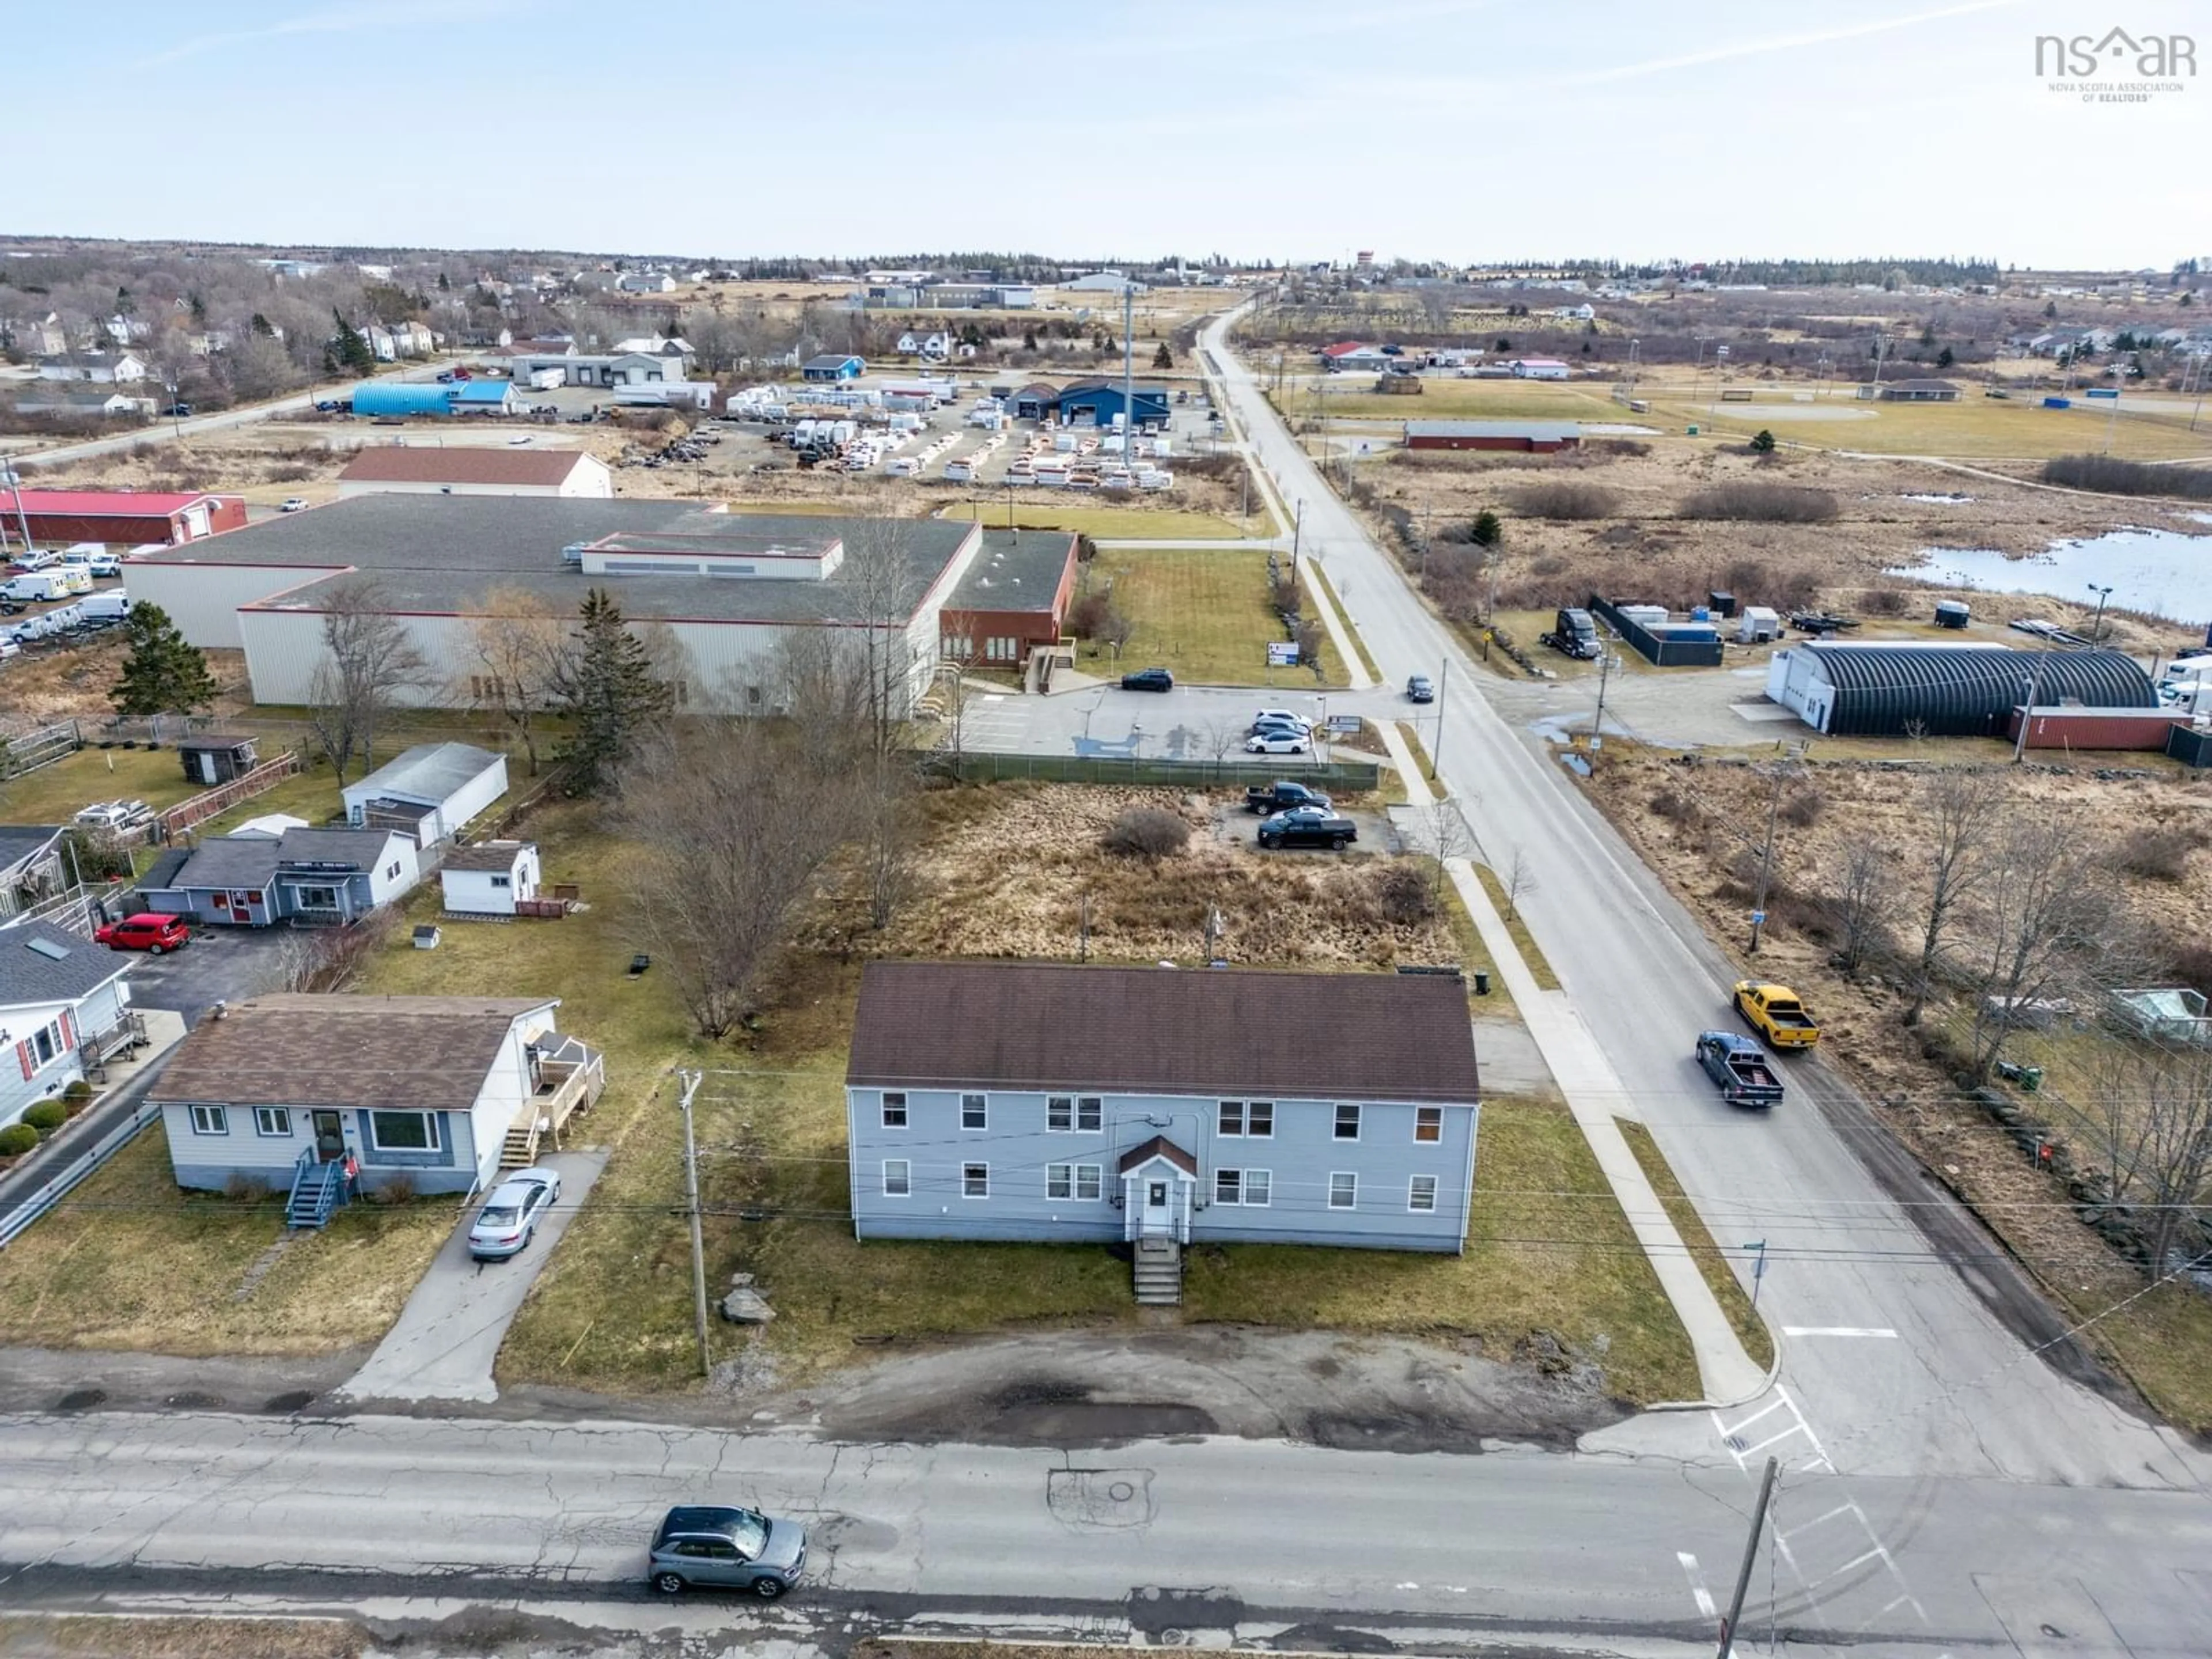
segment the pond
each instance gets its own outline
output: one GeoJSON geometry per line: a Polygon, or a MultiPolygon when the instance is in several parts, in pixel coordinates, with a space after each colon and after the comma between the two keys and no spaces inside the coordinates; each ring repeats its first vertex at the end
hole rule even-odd
{"type": "Polygon", "coordinates": [[[2191,624],[2212,623],[2212,537],[2153,529],[2124,529],[2092,538],[2059,541],[2041,554],[2016,559],[1990,550],[1938,548],[1923,550],[1922,562],[1885,573],[1927,584],[1997,592],[2045,594],[2076,603],[2094,604],[2090,584],[2112,586],[2112,607],[2158,615],[2191,624]]]}

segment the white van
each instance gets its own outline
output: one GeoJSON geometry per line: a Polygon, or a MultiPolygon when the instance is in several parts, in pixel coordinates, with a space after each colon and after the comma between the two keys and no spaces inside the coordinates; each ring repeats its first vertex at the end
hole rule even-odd
{"type": "Polygon", "coordinates": [[[68,580],[55,570],[41,570],[14,576],[0,586],[0,596],[19,604],[45,602],[67,598],[71,591],[68,580]]]}
{"type": "Polygon", "coordinates": [[[86,623],[127,618],[133,603],[128,593],[118,590],[109,590],[92,593],[72,607],[86,623]]]}
{"type": "Polygon", "coordinates": [[[94,587],[94,578],[88,564],[70,562],[65,561],[48,573],[59,578],[71,594],[83,595],[92,593],[94,587]]]}

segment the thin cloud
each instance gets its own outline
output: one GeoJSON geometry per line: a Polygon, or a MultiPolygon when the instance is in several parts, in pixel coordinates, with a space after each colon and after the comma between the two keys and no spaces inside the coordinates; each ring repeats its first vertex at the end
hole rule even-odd
{"type": "Polygon", "coordinates": [[[262,26],[194,36],[137,60],[128,67],[143,70],[165,66],[204,54],[261,41],[309,36],[345,34],[378,27],[402,27],[422,23],[461,21],[523,9],[532,0],[473,0],[464,5],[416,0],[415,3],[362,4],[337,7],[277,20],[262,26]]]}
{"type": "Polygon", "coordinates": [[[1595,85],[1662,74],[1674,70],[1825,45],[1913,27],[1954,17],[2018,7],[2021,0],[1972,0],[1965,3],[1919,13],[1797,34],[1723,44],[1697,51],[1637,63],[1544,79],[1540,84],[1553,88],[1595,85]]]}

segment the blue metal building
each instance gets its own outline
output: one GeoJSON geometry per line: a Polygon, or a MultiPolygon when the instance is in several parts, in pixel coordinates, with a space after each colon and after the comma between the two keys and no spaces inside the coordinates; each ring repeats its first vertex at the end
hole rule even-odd
{"type": "Polygon", "coordinates": [[[452,412],[508,415],[522,412],[525,406],[522,398],[510,380],[478,378],[443,388],[450,393],[452,412]]]}
{"type": "Polygon", "coordinates": [[[453,387],[443,384],[375,381],[359,384],[351,394],[354,414],[365,416],[446,416],[453,412],[453,387]]]}
{"type": "MultiPolygon", "coordinates": [[[[1082,381],[1063,389],[1051,405],[1062,425],[1090,425],[1109,429],[1127,407],[1120,382],[1082,381]]],[[[1164,388],[1139,385],[1133,387],[1133,413],[1132,423],[1140,428],[1149,423],[1166,424],[1170,417],[1170,397],[1164,388]]]]}
{"type": "Polygon", "coordinates": [[[802,368],[803,379],[811,382],[840,382],[858,379],[866,370],[866,361],[858,356],[828,354],[809,359],[802,368]]]}

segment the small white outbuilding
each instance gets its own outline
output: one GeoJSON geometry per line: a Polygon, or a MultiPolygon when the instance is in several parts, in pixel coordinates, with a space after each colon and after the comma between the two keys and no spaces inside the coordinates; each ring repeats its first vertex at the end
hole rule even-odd
{"type": "Polygon", "coordinates": [[[445,911],[454,915],[514,916],[519,902],[537,898],[541,878],[538,848],[533,842],[490,841],[450,848],[441,870],[445,911]]]}

